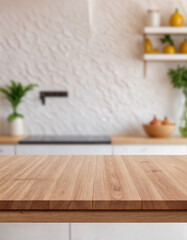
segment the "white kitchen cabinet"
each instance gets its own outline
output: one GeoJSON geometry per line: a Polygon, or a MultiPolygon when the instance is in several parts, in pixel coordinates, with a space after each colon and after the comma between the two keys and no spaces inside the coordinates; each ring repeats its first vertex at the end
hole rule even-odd
{"type": "Polygon", "coordinates": [[[137,144],[139,145],[132,144],[134,145],[113,145],[113,155],[187,155],[187,145],[146,145],[141,144],[143,145],[137,144]]]}
{"type": "Polygon", "coordinates": [[[0,145],[0,155],[14,155],[15,153],[15,145],[0,145]]]}
{"type": "Polygon", "coordinates": [[[101,145],[87,145],[83,144],[79,145],[68,145],[64,144],[54,145],[45,145],[41,144],[39,145],[30,144],[26,145],[17,145],[16,148],[16,154],[19,155],[112,155],[112,147],[110,144],[106,145],[105,144],[101,145]]]}
{"type": "MultiPolygon", "coordinates": [[[[38,144],[27,144],[23,145],[15,145],[17,155],[187,155],[187,145],[160,145],[136,144],[120,145],[100,144],[102,145],[82,144],[78,145],[78,144],[69,145],[63,144],[56,145],[50,144],[52,145],[38,144]]],[[[10,154],[10,155],[14,154],[14,145],[10,146],[4,146],[1,154],[10,154]]]]}
{"type": "Polygon", "coordinates": [[[176,239],[185,240],[187,239],[187,224],[179,224],[159,223],[155,224],[149,223],[101,223],[90,223],[82,224],[84,223],[72,224],[72,240],[108,240],[112,240],[116,239],[119,240],[133,240],[137,239],[140,240],[176,240],[176,239]]]}
{"type": "Polygon", "coordinates": [[[40,223],[1,223],[0,226],[0,239],[3,240],[54,240],[69,240],[69,236],[68,223],[57,223],[59,224],[53,223],[44,223],[46,224],[40,223]]]}
{"type": "MultiPolygon", "coordinates": [[[[146,145],[148,144],[142,145],[138,144],[138,145],[132,144],[134,145],[109,145],[111,144],[105,145],[106,144],[100,145],[91,145],[83,144],[78,145],[76,144],[71,145],[61,144],[57,145],[29,144],[27,145],[20,145],[12,146],[3,146],[1,154],[10,154],[10,155],[14,154],[14,148],[16,148],[16,154],[19,155],[187,155],[187,145],[146,145]]],[[[1,146],[0,149],[1,151],[1,146]]]]}

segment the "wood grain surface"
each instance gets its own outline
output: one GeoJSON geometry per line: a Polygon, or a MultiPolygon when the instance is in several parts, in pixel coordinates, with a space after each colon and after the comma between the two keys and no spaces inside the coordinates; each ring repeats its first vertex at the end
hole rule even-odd
{"type": "Polygon", "coordinates": [[[14,144],[18,144],[20,140],[22,140],[27,137],[26,135],[22,136],[15,136],[1,135],[0,138],[0,144],[5,144],[9,145],[10,143],[10,145],[14,144]]]}
{"type": "Polygon", "coordinates": [[[169,144],[180,145],[186,145],[187,143],[187,138],[178,137],[160,138],[155,138],[139,136],[111,136],[111,140],[112,144],[116,145],[117,144],[121,145],[124,144],[160,144],[166,144],[171,145],[169,144]]]}
{"type": "Polygon", "coordinates": [[[187,156],[0,156],[0,210],[145,210],[149,211],[158,210],[187,210],[187,156]]]}
{"type": "Polygon", "coordinates": [[[0,223],[19,223],[23,222],[28,223],[53,223],[51,222],[58,223],[66,222],[79,223],[107,223],[143,223],[183,223],[187,223],[187,211],[129,211],[131,210],[125,211],[99,211],[95,210],[93,211],[89,210],[79,211],[81,210],[73,211],[69,211],[65,210],[61,211],[30,211],[24,210],[26,211],[0,211],[0,223]]]}
{"type": "MultiPolygon", "coordinates": [[[[154,138],[139,136],[111,136],[111,140],[112,144],[187,144],[187,138],[178,137],[162,138],[154,138]]],[[[17,136],[19,137],[14,136],[2,135],[0,137],[0,144],[18,144],[20,140],[22,140],[28,136],[24,135],[26,136],[17,136]]]]}

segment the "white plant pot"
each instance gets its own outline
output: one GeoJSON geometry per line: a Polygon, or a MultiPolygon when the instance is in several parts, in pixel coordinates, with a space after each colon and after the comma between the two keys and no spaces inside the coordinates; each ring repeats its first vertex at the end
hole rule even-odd
{"type": "Polygon", "coordinates": [[[9,123],[9,134],[13,136],[17,136],[24,135],[25,133],[24,122],[22,118],[17,117],[17,118],[10,122],[9,123]]]}

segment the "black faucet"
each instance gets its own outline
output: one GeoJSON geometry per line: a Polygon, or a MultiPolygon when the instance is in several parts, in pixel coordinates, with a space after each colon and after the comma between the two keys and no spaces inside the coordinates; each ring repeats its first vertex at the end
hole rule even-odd
{"type": "Polygon", "coordinates": [[[45,98],[48,97],[68,97],[68,92],[66,91],[41,91],[40,94],[40,98],[42,102],[43,105],[45,105],[45,98]]]}

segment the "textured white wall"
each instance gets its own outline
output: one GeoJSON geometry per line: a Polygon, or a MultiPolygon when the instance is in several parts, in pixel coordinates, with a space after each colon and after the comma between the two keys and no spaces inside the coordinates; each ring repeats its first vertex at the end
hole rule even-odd
{"type": "MultiPolygon", "coordinates": [[[[24,115],[29,131],[33,134],[143,134],[141,123],[150,120],[155,113],[160,117],[167,115],[176,122],[181,114],[182,104],[182,96],[180,92],[173,89],[166,75],[168,68],[177,66],[173,63],[168,64],[164,63],[157,64],[149,63],[147,78],[143,78],[142,45],[142,33],[144,25],[145,11],[153,5],[161,10],[163,17],[163,23],[167,24],[169,16],[176,6],[180,8],[185,17],[187,23],[187,0],[178,1],[174,0],[157,0],[153,1],[145,0],[52,0],[41,0],[29,2],[29,6],[19,0],[8,0],[15,2],[10,5],[4,0],[0,0],[0,59],[1,85],[8,83],[12,79],[26,83],[38,83],[40,87],[26,98],[20,110],[24,115]],[[42,105],[38,97],[38,90],[69,90],[69,98],[55,99],[48,99],[46,106],[42,105]],[[92,3],[91,19],[88,14],[88,2],[92,3]]],[[[10,110],[9,105],[6,100],[0,100],[0,132],[6,132],[5,123],[5,118],[10,110]]]]}

